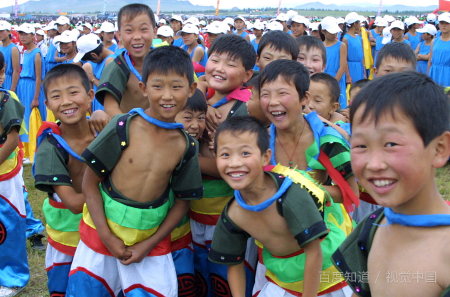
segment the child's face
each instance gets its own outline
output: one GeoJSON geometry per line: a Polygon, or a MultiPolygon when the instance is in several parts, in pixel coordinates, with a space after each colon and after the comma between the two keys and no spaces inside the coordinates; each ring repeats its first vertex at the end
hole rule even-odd
{"type": "Polygon", "coordinates": [[[315,31],[311,31],[310,35],[320,39],[321,38],[318,30],[313,30],[315,31]]]}
{"type": "Polygon", "coordinates": [[[391,33],[393,37],[394,40],[402,39],[403,35],[403,30],[402,30],[398,28],[393,28],[392,30],[391,28],[391,33]]]}
{"type": "Polygon", "coordinates": [[[196,82],[189,86],[189,82],[186,76],[182,76],[173,72],[169,72],[167,75],[159,73],[151,73],[148,77],[146,85],[141,82],[139,84],[143,96],[148,98],[150,105],[150,116],[161,121],[168,122],[173,122],[176,116],[184,107],[188,98],[194,93],[196,86],[196,82]]]}
{"type": "Polygon", "coordinates": [[[318,48],[312,47],[308,50],[307,51],[306,46],[302,46],[301,48],[300,46],[300,52],[297,60],[305,66],[306,66],[310,73],[310,76],[316,73],[318,73],[323,72],[326,66],[324,63],[322,56],[322,51],[318,48]]]}
{"type": "Polygon", "coordinates": [[[427,41],[431,40],[433,35],[432,35],[428,33],[423,33],[422,36],[425,41],[427,41]]]}
{"type": "Polygon", "coordinates": [[[205,68],[205,78],[211,88],[212,88],[218,92],[223,93],[229,92],[239,87],[250,79],[253,73],[253,70],[246,70],[241,60],[239,59],[230,59],[229,53],[221,53],[220,55],[216,53],[211,53],[205,68]]]}
{"type": "Polygon", "coordinates": [[[262,110],[265,116],[275,125],[277,129],[286,129],[295,125],[296,123],[302,115],[302,108],[309,99],[309,92],[306,92],[306,96],[301,99],[293,82],[288,83],[281,75],[275,81],[262,85],[260,92],[260,102],[262,110]]]}
{"type": "Polygon", "coordinates": [[[175,33],[179,31],[179,29],[180,31],[182,26],[181,22],[180,22],[176,20],[172,20],[170,23],[170,26],[175,33]]]}
{"type": "Polygon", "coordinates": [[[43,40],[44,38],[44,36],[37,34],[36,35],[36,41],[39,42],[43,40]]]}
{"type": "Polygon", "coordinates": [[[258,38],[262,36],[263,32],[263,30],[254,29],[253,32],[256,38],[258,38]]]}
{"type": "Polygon", "coordinates": [[[6,30],[0,30],[0,41],[5,42],[3,41],[7,40],[10,33],[10,31],[6,30]]]}
{"type": "Polygon", "coordinates": [[[439,24],[439,29],[441,32],[442,33],[446,33],[450,32],[450,24],[446,22],[442,21],[440,21],[439,24]]]}
{"type": "Polygon", "coordinates": [[[65,54],[69,53],[73,53],[71,52],[75,51],[75,42],[71,42],[65,43],[61,42],[60,45],[61,52],[65,54]]]}
{"type": "Polygon", "coordinates": [[[266,117],[263,112],[261,108],[260,101],[260,95],[257,89],[253,87],[252,92],[252,94],[249,101],[246,103],[248,112],[250,116],[256,117],[259,120],[266,126],[270,124],[270,122],[266,117]]]}
{"type": "Polygon", "coordinates": [[[426,148],[411,119],[407,117],[398,107],[392,112],[386,112],[381,115],[376,126],[371,114],[369,117],[362,118],[364,105],[356,111],[352,125],[351,151],[352,169],[359,182],[375,200],[381,206],[404,210],[408,203],[416,199],[424,199],[428,198],[430,187],[434,187],[434,169],[437,165],[436,161],[437,155],[437,143],[439,139],[434,139],[426,148]],[[395,120],[391,115],[395,113],[395,120]]]}
{"type": "Polygon", "coordinates": [[[83,34],[88,35],[91,31],[88,27],[84,26],[83,27],[83,34]]]}
{"type": "Polygon", "coordinates": [[[263,177],[264,173],[262,168],[269,164],[271,153],[270,149],[262,154],[257,144],[257,136],[255,133],[245,132],[238,134],[232,133],[228,131],[224,131],[218,136],[217,141],[216,164],[221,177],[226,181],[231,188],[242,191],[251,191],[257,179],[263,177]]]}
{"type": "Polygon", "coordinates": [[[265,67],[272,61],[284,59],[291,60],[294,58],[292,56],[288,51],[284,50],[277,50],[274,46],[271,45],[264,47],[259,57],[257,55],[256,64],[260,69],[261,73],[265,67]]]}
{"type": "Polygon", "coordinates": [[[378,77],[391,73],[407,71],[415,71],[415,69],[411,63],[405,60],[399,60],[394,58],[390,56],[386,56],[382,61],[379,67],[374,69],[374,74],[375,72],[376,77],[378,77]]]}
{"type": "Polygon", "coordinates": [[[311,111],[315,111],[325,119],[329,120],[332,114],[337,110],[339,106],[338,102],[333,103],[331,98],[330,89],[326,83],[320,82],[311,81],[309,90],[310,94],[310,98],[308,106],[311,111]]]}
{"type": "Polygon", "coordinates": [[[161,35],[156,36],[163,41],[161,42],[166,42],[170,45],[172,43],[173,39],[174,38],[170,36],[168,37],[163,36],[161,35]]]}
{"type": "Polygon", "coordinates": [[[333,41],[336,40],[337,34],[336,32],[336,34],[332,34],[325,30],[321,31],[324,33],[325,37],[325,39],[329,41],[333,41]]]}
{"type": "Polygon", "coordinates": [[[5,67],[3,67],[0,71],[0,87],[1,87],[5,79],[5,67]]]}
{"type": "Polygon", "coordinates": [[[291,28],[292,34],[295,38],[298,37],[302,36],[307,28],[306,27],[304,24],[301,24],[294,22],[291,23],[291,28]]]}
{"type": "Polygon", "coordinates": [[[218,34],[208,33],[209,41],[211,45],[215,39],[219,36],[223,34],[221,33],[218,34]]]}
{"type": "Polygon", "coordinates": [[[27,44],[31,44],[29,43],[33,42],[34,34],[30,33],[30,34],[22,32],[19,32],[19,38],[22,44],[26,45],[27,44]]]}
{"type": "Polygon", "coordinates": [[[66,24],[57,24],[57,28],[59,33],[61,34],[65,31],[70,29],[70,25],[66,24]]]}
{"type": "Polygon", "coordinates": [[[54,38],[57,34],[58,31],[53,29],[49,30],[48,29],[47,34],[49,38],[54,38]]]}
{"type": "Polygon", "coordinates": [[[198,37],[199,36],[193,33],[184,33],[183,31],[182,35],[183,43],[186,45],[190,45],[197,42],[198,37]]]}
{"type": "Polygon", "coordinates": [[[107,42],[111,42],[114,38],[114,32],[102,32],[103,40],[107,42]]]}
{"type": "Polygon", "coordinates": [[[236,21],[235,19],[234,26],[237,30],[242,30],[244,27],[244,22],[242,20],[238,19],[236,21]]]}
{"type": "Polygon", "coordinates": [[[88,93],[83,86],[80,78],[64,77],[56,79],[48,85],[45,103],[48,109],[49,109],[54,113],[55,117],[65,124],[76,124],[82,119],[86,117],[86,113],[94,97],[94,92],[91,88],[88,93]]]}
{"type": "Polygon", "coordinates": [[[138,15],[132,19],[128,19],[126,15],[122,17],[121,22],[121,26],[119,32],[121,41],[123,45],[133,58],[142,59],[147,55],[153,42],[153,38],[156,33],[156,28],[153,28],[150,18],[147,14],[143,13],[138,15]]]}
{"type": "Polygon", "coordinates": [[[361,87],[354,87],[356,88],[351,88],[350,93],[350,104],[354,99],[357,94],[358,94],[361,89],[361,87]]]}
{"type": "Polygon", "coordinates": [[[206,113],[203,111],[196,111],[185,109],[178,113],[175,119],[176,122],[183,124],[185,131],[192,137],[198,141],[201,137],[206,127],[206,120],[205,122],[206,113]]]}

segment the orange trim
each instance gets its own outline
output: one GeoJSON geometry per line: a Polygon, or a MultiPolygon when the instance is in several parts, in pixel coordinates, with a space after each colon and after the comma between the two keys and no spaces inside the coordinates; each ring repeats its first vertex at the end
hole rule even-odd
{"type": "Polygon", "coordinates": [[[171,252],[172,252],[183,249],[183,248],[187,248],[192,241],[192,235],[190,231],[189,233],[188,233],[182,237],[176,240],[171,242],[171,252]]]}
{"type": "MultiPolygon", "coordinates": [[[[82,219],[79,227],[80,237],[85,244],[91,249],[98,253],[109,256],[113,256],[101,240],[96,229],[92,228],[83,221],[85,220],[82,219]]],[[[171,238],[169,233],[165,238],[158,243],[150,252],[147,256],[156,256],[165,255],[171,252],[171,238]]]]}
{"type": "Polygon", "coordinates": [[[210,225],[215,226],[220,217],[220,215],[210,215],[202,214],[189,210],[189,217],[195,221],[199,223],[201,223],[205,225],[210,225]]]}
{"type": "Polygon", "coordinates": [[[50,198],[49,201],[49,203],[52,207],[60,209],[67,209],[67,208],[63,202],[58,202],[50,198]]]}
{"type": "Polygon", "coordinates": [[[75,253],[76,249],[76,247],[68,246],[55,241],[49,236],[48,237],[48,243],[54,248],[60,252],[73,257],[75,253]]]}

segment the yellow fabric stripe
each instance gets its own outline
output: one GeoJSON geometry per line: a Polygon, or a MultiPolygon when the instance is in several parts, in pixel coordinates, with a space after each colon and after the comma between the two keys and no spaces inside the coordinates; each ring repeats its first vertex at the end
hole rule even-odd
{"type": "MultiPolygon", "coordinates": [[[[147,239],[151,236],[157,231],[158,227],[156,227],[149,229],[141,230],[130,228],[124,227],[114,222],[107,218],[106,218],[109,227],[112,233],[116,236],[123,240],[125,245],[130,246],[147,239]]],[[[94,224],[85,204],[83,211],[83,219],[86,224],[92,228],[96,229],[94,224]]]]}
{"type": "Polygon", "coordinates": [[[183,225],[179,227],[174,229],[171,234],[171,241],[173,241],[177,240],[181,238],[187,234],[191,231],[190,222],[190,220],[186,220],[188,221],[183,225]]]}
{"type": "Polygon", "coordinates": [[[232,196],[222,196],[224,197],[205,198],[198,200],[194,200],[190,201],[190,209],[195,212],[198,213],[208,215],[220,215],[223,211],[224,209],[226,204],[228,203],[232,196]]]}
{"type": "MultiPolygon", "coordinates": [[[[319,293],[330,288],[343,281],[344,279],[339,271],[333,266],[325,269],[320,272],[320,276],[319,293]]],[[[279,280],[271,271],[267,270],[265,275],[268,277],[275,283],[282,288],[290,290],[297,292],[303,292],[303,281],[294,282],[290,283],[286,283],[279,280]]]]}
{"type": "Polygon", "coordinates": [[[46,230],[49,237],[50,237],[55,241],[66,246],[77,247],[78,244],[80,239],[80,235],[78,231],[66,232],[60,231],[53,229],[47,224],[46,226],[46,230]]]}
{"type": "Polygon", "coordinates": [[[13,157],[6,160],[1,164],[0,165],[0,175],[6,174],[12,171],[17,167],[18,163],[18,161],[17,156],[20,149],[17,147],[14,151],[12,155],[13,155],[13,157]]]}

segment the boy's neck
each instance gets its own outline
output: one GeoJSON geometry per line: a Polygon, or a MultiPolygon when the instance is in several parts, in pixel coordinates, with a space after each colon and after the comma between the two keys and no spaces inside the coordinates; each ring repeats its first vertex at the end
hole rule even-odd
{"type": "Polygon", "coordinates": [[[227,92],[223,92],[215,91],[215,92],[214,96],[209,99],[208,102],[211,106],[212,105],[219,101],[223,98],[227,96],[233,91],[236,89],[234,89],[227,92]]]}
{"type": "Polygon", "coordinates": [[[31,51],[35,49],[36,48],[38,47],[33,43],[35,42],[31,42],[31,43],[25,45],[27,48],[27,50],[31,51]]]}
{"type": "Polygon", "coordinates": [[[132,62],[134,67],[139,71],[140,74],[141,72],[141,71],[143,63],[145,56],[141,58],[137,58],[130,55],[130,58],[132,62]]]}
{"type": "Polygon", "coordinates": [[[401,37],[397,38],[394,38],[393,41],[398,42],[403,42],[404,39],[402,35],[401,37]]]}
{"type": "Polygon", "coordinates": [[[237,33],[240,34],[242,34],[244,31],[244,29],[237,29],[237,33]]]}
{"type": "Polygon", "coordinates": [[[70,124],[65,124],[61,122],[60,126],[61,132],[62,137],[67,140],[68,139],[83,139],[92,135],[89,125],[88,121],[84,116],[78,123],[69,125],[70,124]]]}
{"type": "Polygon", "coordinates": [[[10,38],[6,38],[5,41],[2,41],[4,47],[5,47],[9,46],[12,42],[10,38]]]}
{"type": "Polygon", "coordinates": [[[261,172],[257,179],[253,182],[251,184],[248,188],[241,190],[240,193],[245,202],[250,205],[257,205],[271,198],[277,191],[277,186],[270,175],[265,173],[266,172],[262,171],[261,172]]]}
{"type": "Polygon", "coordinates": [[[73,59],[76,55],[76,53],[77,52],[73,51],[71,52],[70,52],[66,54],[66,58],[69,60],[73,59]]]}
{"type": "Polygon", "coordinates": [[[113,52],[106,47],[104,47],[101,53],[100,57],[103,62],[104,60],[105,59],[110,55],[114,54],[113,52]]]}
{"type": "Polygon", "coordinates": [[[326,47],[329,46],[331,46],[337,43],[337,40],[335,39],[331,40],[325,39],[324,44],[326,47]]]}
{"type": "Polygon", "coordinates": [[[256,37],[255,42],[256,43],[258,44],[262,38],[262,35],[258,37],[256,37]]]}
{"type": "Polygon", "coordinates": [[[106,49],[113,45],[113,42],[112,41],[108,41],[104,43],[104,48],[106,48],[106,49]]]}
{"type": "Polygon", "coordinates": [[[300,117],[290,126],[285,129],[277,129],[276,131],[278,139],[279,138],[285,139],[286,142],[292,141],[293,142],[298,139],[298,135],[301,133],[303,129],[307,129],[309,126],[306,120],[303,116],[304,115],[300,114],[300,117]],[[306,125],[305,127],[303,126],[306,125]]]}

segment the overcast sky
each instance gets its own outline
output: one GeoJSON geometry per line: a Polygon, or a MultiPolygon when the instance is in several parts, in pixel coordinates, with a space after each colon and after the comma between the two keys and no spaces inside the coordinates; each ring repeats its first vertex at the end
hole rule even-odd
{"type": "MultiPolygon", "coordinates": [[[[221,0],[220,7],[226,9],[234,7],[246,8],[249,7],[277,7],[279,0],[249,0],[245,1],[239,0],[221,0]]],[[[282,0],[282,6],[292,6],[292,7],[306,3],[318,1],[324,4],[335,4],[340,5],[340,4],[363,3],[368,3],[379,4],[379,0],[282,0]]],[[[398,4],[419,6],[438,5],[438,0],[383,0],[384,3],[391,5],[398,4]]],[[[191,3],[199,5],[211,5],[215,7],[217,3],[217,0],[189,0],[191,3]]],[[[0,0],[0,8],[10,6],[14,4],[14,0],[0,0]]],[[[30,1],[28,0],[19,0],[19,4],[21,4],[30,1]]],[[[104,1],[102,0],[93,0],[96,1],[104,1]]],[[[44,2],[46,0],[40,0],[44,2]]],[[[163,2],[165,0],[160,0],[163,2]]]]}

